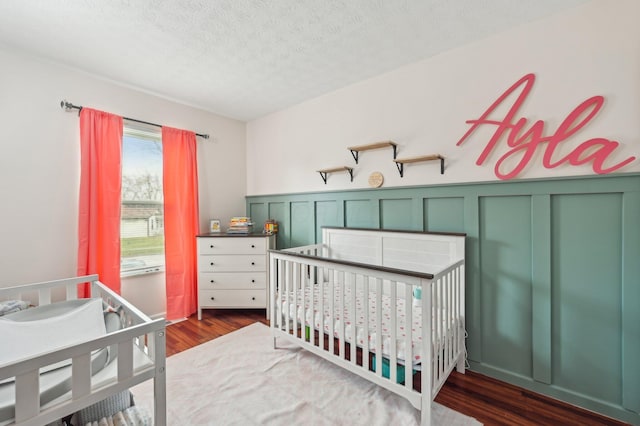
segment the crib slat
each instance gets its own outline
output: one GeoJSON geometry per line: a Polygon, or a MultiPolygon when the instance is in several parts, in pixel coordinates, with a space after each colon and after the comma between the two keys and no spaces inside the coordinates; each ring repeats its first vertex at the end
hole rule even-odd
{"type": "Polygon", "coordinates": [[[295,303],[295,301],[292,301],[290,296],[291,292],[291,273],[292,275],[291,266],[291,262],[285,262],[285,288],[286,302],[287,300],[285,312],[283,318],[285,331],[289,334],[290,328],[290,321],[291,303],[295,303]]]}
{"type": "Polygon", "coordinates": [[[338,316],[340,319],[340,326],[338,329],[339,355],[341,359],[345,359],[345,326],[346,320],[344,314],[344,309],[345,283],[344,279],[345,273],[341,270],[338,274],[338,282],[337,280],[339,295],[339,311],[338,316]]]}
{"type": "Polygon", "coordinates": [[[16,423],[19,423],[37,415],[39,411],[40,403],[39,378],[39,370],[35,369],[24,374],[19,375],[15,377],[15,417],[16,423]]]}
{"type": "Polygon", "coordinates": [[[329,340],[329,353],[333,355],[334,353],[334,320],[335,316],[334,301],[334,296],[335,274],[335,270],[331,269],[329,271],[329,285],[328,294],[327,298],[329,306],[328,333],[329,335],[328,342],[329,340]]]}
{"type": "Polygon", "coordinates": [[[117,362],[117,371],[118,381],[122,381],[129,378],[133,376],[133,340],[127,340],[118,343],[118,357],[116,358],[117,362]]]}
{"type": "Polygon", "coordinates": [[[72,358],[72,398],[76,399],[84,395],[88,395],[90,393],[91,383],[91,352],[72,358]]]}
{"type": "Polygon", "coordinates": [[[350,315],[349,322],[351,326],[351,336],[350,353],[350,357],[351,363],[355,365],[357,362],[356,354],[357,342],[357,313],[356,308],[357,288],[357,276],[354,272],[354,274],[349,274],[350,280],[350,289],[351,293],[350,308],[350,315]]]}
{"type": "MultiPolygon", "coordinates": [[[[319,282],[318,301],[319,305],[318,312],[319,310],[318,343],[321,349],[326,349],[325,340],[323,337],[324,335],[324,327],[325,321],[324,317],[325,301],[325,297],[324,297],[326,285],[324,277],[328,279],[328,275],[323,275],[319,282]]],[[[326,270],[323,270],[323,274],[328,274],[326,270]]]]}
{"type": "Polygon", "coordinates": [[[369,340],[368,338],[370,334],[369,325],[369,312],[371,308],[370,304],[369,291],[369,284],[371,277],[366,275],[363,280],[363,297],[362,301],[363,305],[363,324],[362,329],[363,333],[362,358],[362,365],[365,370],[369,371],[369,340]]]}
{"type": "Polygon", "coordinates": [[[382,365],[383,361],[382,356],[382,338],[383,340],[382,331],[382,278],[376,278],[376,295],[375,314],[376,318],[375,320],[376,344],[375,351],[376,355],[375,370],[377,376],[382,378],[382,365]]]}
{"type": "Polygon", "coordinates": [[[409,389],[413,389],[413,333],[412,329],[413,323],[413,299],[412,290],[413,286],[405,283],[404,287],[405,289],[404,294],[406,319],[405,317],[405,337],[404,341],[405,345],[405,388],[409,389]]]}
{"type": "Polygon", "coordinates": [[[292,305],[293,309],[289,308],[289,312],[293,311],[292,326],[292,330],[295,337],[298,332],[298,294],[298,290],[300,283],[299,279],[300,275],[300,263],[296,262],[292,262],[292,275],[293,279],[292,283],[293,291],[293,296],[292,305]]]}
{"type": "Polygon", "coordinates": [[[390,329],[389,358],[390,379],[393,384],[397,382],[397,318],[398,313],[397,302],[397,281],[390,281],[390,329]]]}
{"type": "Polygon", "coordinates": [[[49,288],[43,288],[38,290],[38,303],[37,303],[39,306],[51,304],[51,289],[49,288]]]}

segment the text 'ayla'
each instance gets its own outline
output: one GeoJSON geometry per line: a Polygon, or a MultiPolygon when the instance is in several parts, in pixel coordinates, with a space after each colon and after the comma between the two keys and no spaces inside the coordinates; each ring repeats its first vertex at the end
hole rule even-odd
{"type": "Polygon", "coordinates": [[[542,163],[545,168],[551,169],[567,162],[572,165],[579,165],[591,162],[594,172],[600,174],[610,173],[634,161],[636,157],[630,157],[616,164],[606,167],[604,163],[618,146],[619,142],[603,138],[594,138],[583,142],[564,157],[554,160],[553,158],[556,147],[589,123],[597,114],[603,105],[605,99],[601,96],[594,96],[581,103],[568,115],[553,134],[549,136],[544,135],[544,121],[538,120],[527,130],[527,118],[519,118],[514,122],[517,113],[533,86],[535,79],[534,74],[527,74],[514,84],[491,105],[479,119],[465,121],[473,125],[457,143],[458,147],[481,125],[496,125],[497,129],[476,161],[476,165],[482,165],[504,135],[508,136],[506,142],[510,149],[496,161],[494,172],[498,178],[506,180],[516,177],[528,164],[539,147],[544,150],[542,163]],[[489,118],[496,108],[509,96],[523,85],[522,91],[504,118],[500,120],[489,118]],[[507,159],[515,164],[511,170],[504,170],[507,159]]]}

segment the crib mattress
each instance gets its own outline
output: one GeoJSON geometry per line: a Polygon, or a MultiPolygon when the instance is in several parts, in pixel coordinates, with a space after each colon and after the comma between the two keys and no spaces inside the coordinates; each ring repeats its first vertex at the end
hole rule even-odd
{"type": "MultiPolygon", "coordinates": [[[[375,352],[379,333],[376,329],[376,317],[375,313],[376,299],[375,293],[371,292],[366,297],[362,291],[352,291],[347,285],[344,291],[344,309],[340,313],[340,296],[341,286],[334,286],[333,299],[333,305],[329,302],[330,287],[325,283],[323,298],[323,319],[321,327],[320,302],[320,285],[313,285],[313,314],[311,307],[311,292],[306,288],[304,294],[306,311],[303,316],[302,291],[298,289],[295,300],[293,292],[286,294],[282,292],[279,296],[281,312],[288,312],[289,318],[296,317],[299,323],[303,323],[308,327],[312,326],[318,331],[322,329],[324,333],[330,333],[331,318],[333,318],[333,335],[338,339],[344,321],[344,338],[346,342],[352,343],[352,328],[355,323],[356,331],[356,346],[364,348],[365,331],[364,327],[365,319],[365,309],[368,309],[368,348],[371,352],[375,352]],[[352,299],[354,295],[355,292],[355,312],[351,312],[352,299]],[[333,306],[333,315],[330,313],[333,306]]],[[[406,348],[405,341],[408,327],[411,327],[412,339],[412,356],[414,369],[420,369],[422,347],[423,343],[421,331],[422,317],[421,307],[413,306],[411,319],[407,318],[407,303],[404,298],[396,298],[396,352],[399,363],[403,364],[405,360],[406,348]]],[[[432,346],[432,353],[438,353],[446,336],[450,336],[449,330],[459,323],[458,319],[450,318],[445,311],[441,311],[433,317],[432,346]],[[437,327],[437,320],[442,324],[437,327]]],[[[391,298],[384,293],[381,298],[382,312],[381,319],[382,351],[383,357],[390,357],[392,317],[391,298]]]]}

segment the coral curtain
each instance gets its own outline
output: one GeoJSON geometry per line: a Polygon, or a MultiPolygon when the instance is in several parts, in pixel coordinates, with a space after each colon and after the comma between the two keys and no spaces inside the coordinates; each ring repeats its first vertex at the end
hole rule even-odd
{"type": "MultiPolygon", "coordinates": [[[[80,116],[81,167],[79,209],[78,256],[77,275],[98,274],[101,282],[120,294],[120,224],[121,202],[121,170],[123,121],[122,117],[88,108],[82,108],[80,116]]],[[[78,297],[89,297],[90,291],[88,284],[81,284],[78,289],[78,297]]]]}
{"type": "Polygon", "coordinates": [[[162,128],[163,164],[164,220],[164,227],[166,270],[166,319],[171,320],[187,317],[197,310],[197,301],[196,236],[199,232],[198,185],[196,147],[196,138],[194,132],[165,127],[162,128]]]}

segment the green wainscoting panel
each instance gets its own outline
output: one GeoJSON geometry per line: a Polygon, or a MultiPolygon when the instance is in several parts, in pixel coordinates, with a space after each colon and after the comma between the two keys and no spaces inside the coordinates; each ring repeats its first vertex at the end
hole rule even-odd
{"type": "Polygon", "coordinates": [[[373,203],[371,199],[361,199],[355,200],[345,200],[344,203],[345,226],[357,228],[379,228],[379,218],[380,214],[377,201],[373,203]]]}
{"type": "Polygon", "coordinates": [[[315,237],[317,242],[322,241],[322,227],[326,226],[333,227],[342,226],[342,222],[341,217],[343,217],[341,203],[335,200],[329,200],[327,201],[319,201],[315,202],[315,237]]]}
{"type": "Polygon", "coordinates": [[[531,197],[527,196],[480,197],[480,249],[482,254],[480,261],[481,276],[482,336],[482,358],[484,363],[505,369],[523,376],[531,377],[532,355],[532,336],[531,319],[532,315],[531,254],[531,197]]]}
{"type": "Polygon", "coordinates": [[[553,385],[599,399],[621,404],[622,398],[622,342],[621,337],[622,299],[621,274],[622,252],[622,194],[618,193],[603,194],[583,194],[555,195],[551,198],[552,322],[552,359],[553,385]]]}
{"type": "Polygon", "coordinates": [[[423,226],[424,230],[432,232],[464,232],[464,198],[460,197],[441,198],[435,197],[424,199],[424,211],[423,226]]]}
{"type": "Polygon", "coordinates": [[[285,220],[287,209],[287,205],[283,202],[274,202],[269,204],[269,215],[268,219],[276,220],[279,224],[279,230],[276,236],[276,248],[284,247],[288,241],[285,240],[285,235],[288,235],[288,229],[285,225],[283,230],[283,224],[289,223],[285,220]]]}
{"type": "Polygon", "coordinates": [[[548,384],[552,384],[551,369],[551,261],[550,255],[551,238],[550,196],[546,194],[532,196],[532,211],[531,215],[532,223],[532,325],[532,376],[534,380],[548,384]]]}
{"type": "Polygon", "coordinates": [[[623,407],[636,413],[640,413],[640,284],[640,192],[629,192],[625,194],[623,205],[622,227],[623,243],[622,288],[622,330],[623,352],[622,357],[623,407]]]}
{"type": "Polygon", "coordinates": [[[301,246],[313,244],[315,236],[312,228],[310,229],[308,225],[310,222],[313,223],[313,203],[310,201],[291,202],[290,213],[291,218],[290,225],[290,242],[291,246],[301,246]]]}
{"type": "Polygon", "coordinates": [[[480,257],[479,236],[480,232],[479,213],[479,198],[477,194],[469,194],[464,197],[464,223],[465,227],[464,231],[467,235],[465,245],[466,296],[465,301],[466,311],[465,324],[468,335],[466,343],[468,355],[468,361],[482,362],[482,331],[481,327],[482,323],[481,319],[482,311],[481,298],[480,273],[480,257]]]}
{"type": "Polygon", "coordinates": [[[381,228],[384,229],[407,230],[415,230],[413,225],[414,221],[413,216],[413,203],[411,198],[404,198],[402,199],[380,199],[379,203],[381,228]]]}
{"type": "Polygon", "coordinates": [[[269,217],[279,222],[278,249],[320,242],[322,225],[466,233],[466,307],[467,353],[471,369],[534,391],[640,426],[640,173],[496,182],[247,196],[247,212],[259,226],[269,217]]]}
{"type": "MultiPolygon", "coordinates": [[[[254,224],[254,231],[258,232],[261,230],[264,223],[269,217],[269,203],[256,203],[250,206],[252,207],[247,211],[247,216],[251,217],[254,224]]],[[[222,228],[225,228],[224,224],[222,228]]]]}

